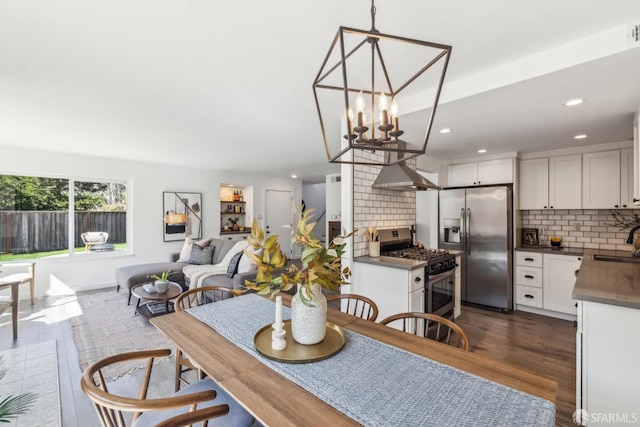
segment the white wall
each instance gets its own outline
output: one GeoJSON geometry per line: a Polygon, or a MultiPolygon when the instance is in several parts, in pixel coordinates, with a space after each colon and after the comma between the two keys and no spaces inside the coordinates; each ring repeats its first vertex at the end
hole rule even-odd
{"type": "MultiPolygon", "coordinates": [[[[254,216],[264,217],[263,196],[267,188],[293,190],[297,205],[301,201],[302,185],[300,180],[272,178],[259,175],[220,172],[128,161],[1,147],[0,174],[44,175],[56,177],[124,179],[129,180],[131,197],[128,201],[128,211],[130,222],[129,254],[108,253],[37,260],[36,271],[36,296],[67,290],[76,291],[100,288],[115,285],[115,269],[121,266],[169,260],[169,253],[180,251],[183,242],[163,242],[162,203],[162,191],[202,192],[203,237],[218,237],[220,220],[219,188],[222,182],[231,182],[243,186],[254,186],[254,211],[246,217],[250,224],[254,216]]],[[[21,299],[28,297],[28,292],[22,291],[21,299]]]]}

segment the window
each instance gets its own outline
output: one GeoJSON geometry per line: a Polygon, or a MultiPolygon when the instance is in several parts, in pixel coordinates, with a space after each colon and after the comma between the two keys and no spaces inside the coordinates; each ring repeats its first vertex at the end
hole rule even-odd
{"type": "Polygon", "coordinates": [[[92,181],[28,176],[0,175],[0,261],[40,258],[57,256],[126,250],[126,219],[127,195],[126,186],[123,182],[103,181],[92,181]]]}

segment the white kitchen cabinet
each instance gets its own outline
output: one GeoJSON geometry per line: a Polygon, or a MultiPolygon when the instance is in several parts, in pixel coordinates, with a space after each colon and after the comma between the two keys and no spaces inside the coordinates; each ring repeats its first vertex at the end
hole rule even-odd
{"type": "Polygon", "coordinates": [[[581,165],[581,154],[575,155],[525,160],[520,161],[520,196],[519,203],[520,209],[526,210],[539,209],[581,209],[582,172],[581,165]]]}
{"type": "Polygon", "coordinates": [[[550,254],[544,253],[543,258],[543,309],[550,310],[567,314],[576,315],[576,300],[572,299],[572,294],[579,268],[582,260],[582,256],[562,255],[550,254]]]}
{"type": "Polygon", "coordinates": [[[250,235],[250,233],[235,233],[231,234],[225,234],[221,235],[221,238],[234,241],[246,240],[250,235]]]}
{"type": "Polygon", "coordinates": [[[543,274],[543,257],[542,253],[536,252],[528,252],[516,251],[515,282],[515,301],[517,305],[522,305],[541,309],[543,305],[542,298],[543,292],[542,288],[543,274]]]}
{"type": "Polygon", "coordinates": [[[634,164],[633,149],[621,149],[620,166],[620,175],[621,179],[620,192],[620,206],[623,208],[630,208],[634,207],[633,198],[634,200],[634,164]]]}
{"type": "Polygon", "coordinates": [[[513,183],[513,159],[512,158],[501,159],[470,163],[452,165],[448,166],[448,178],[447,185],[450,187],[460,187],[478,185],[513,183]]]}
{"type": "Polygon", "coordinates": [[[605,209],[620,208],[621,204],[621,156],[620,149],[600,152],[588,153],[583,154],[582,159],[582,209],[605,209]]]}
{"type": "Polygon", "coordinates": [[[582,174],[581,159],[581,154],[576,155],[562,156],[549,158],[549,194],[548,209],[578,209],[582,206],[581,201],[582,174]]]}
{"type": "Polygon", "coordinates": [[[403,268],[397,268],[374,264],[355,262],[353,266],[352,287],[353,292],[367,297],[373,300],[379,308],[378,321],[397,313],[413,310],[424,312],[424,268],[410,270],[403,268]]]}
{"type": "Polygon", "coordinates": [[[519,164],[519,208],[525,210],[539,210],[548,208],[549,174],[548,158],[539,158],[541,159],[521,160],[519,164]]]}
{"type": "MultiPolygon", "coordinates": [[[[634,339],[635,327],[640,324],[640,309],[619,306],[588,301],[578,301],[576,353],[576,368],[577,372],[576,391],[576,407],[586,411],[593,416],[612,414],[620,418],[605,425],[638,425],[640,421],[639,405],[640,387],[640,340],[634,339]]],[[[589,425],[599,425],[594,418],[589,425]]]]}

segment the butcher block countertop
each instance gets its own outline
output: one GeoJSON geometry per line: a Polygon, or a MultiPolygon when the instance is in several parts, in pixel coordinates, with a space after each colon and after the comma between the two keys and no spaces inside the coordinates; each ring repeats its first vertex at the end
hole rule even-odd
{"type": "Polygon", "coordinates": [[[583,258],[573,292],[573,298],[581,300],[621,306],[640,309],[640,258],[631,256],[629,251],[592,250],[584,249],[583,258]],[[623,261],[604,261],[593,259],[596,255],[617,257],[623,261]]]}

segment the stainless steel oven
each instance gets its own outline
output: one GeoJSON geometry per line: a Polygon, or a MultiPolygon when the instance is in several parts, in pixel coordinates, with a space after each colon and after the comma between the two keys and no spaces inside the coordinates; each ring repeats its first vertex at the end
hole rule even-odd
{"type": "Polygon", "coordinates": [[[437,274],[427,275],[425,282],[425,312],[435,314],[450,319],[454,309],[455,301],[455,265],[452,270],[437,274]]]}

